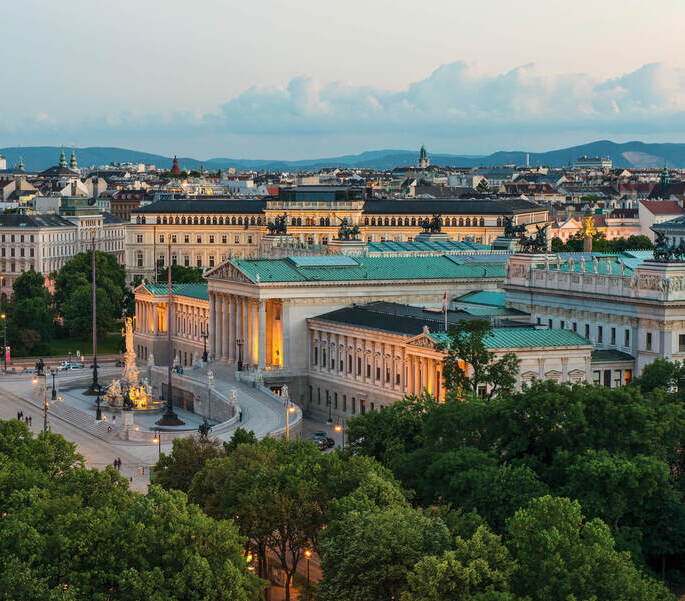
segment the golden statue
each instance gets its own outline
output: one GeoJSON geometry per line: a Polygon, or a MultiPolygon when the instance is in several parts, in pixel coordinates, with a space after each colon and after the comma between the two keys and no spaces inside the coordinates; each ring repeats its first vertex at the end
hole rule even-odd
{"type": "Polygon", "coordinates": [[[581,233],[583,238],[588,238],[592,239],[597,232],[597,231],[594,225],[594,220],[592,215],[583,218],[582,222],[582,226],[581,233]]]}

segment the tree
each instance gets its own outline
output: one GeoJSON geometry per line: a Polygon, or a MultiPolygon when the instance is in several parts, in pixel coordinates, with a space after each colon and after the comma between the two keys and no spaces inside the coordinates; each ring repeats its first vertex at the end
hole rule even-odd
{"type": "Polygon", "coordinates": [[[190,499],[201,505],[211,516],[235,518],[241,533],[247,537],[258,558],[260,575],[266,575],[267,550],[271,552],[285,573],[285,591],[286,601],[290,600],[290,585],[305,550],[316,545],[319,531],[325,522],[327,492],[322,485],[326,459],[311,442],[277,440],[266,438],[257,443],[239,445],[224,458],[210,460],[205,467],[195,478],[190,490],[190,499]]]}
{"type": "Polygon", "coordinates": [[[466,321],[462,320],[455,326],[451,326],[447,332],[448,342],[440,346],[447,351],[443,370],[445,385],[452,398],[462,398],[468,394],[482,394],[482,387],[487,387],[484,397],[492,398],[502,391],[511,390],[515,384],[519,361],[514,353],[507,353],[495,360],[495,354],[487,349],[486,340],[492,333],[492,328],[487,320],[476,319],[466,321]]]}
{"type": "Polygon", "coordinates": [[[179,491],[167,492],[153,485],[145,496],[129,491],[127,480],[110,467],[101,472],[83,468],[81,458],[74,451],[75,445],[49,432],[33,437],[24,423],[14,420],[0,423],[0,504],[2,508],[0,535],[0,598],[43,601],[117,598],[123,601],[149,600],[216,599],[242,601],[257,600],[262,583],[247,571],[243,555],[243,541],[232,522],[214,520],[203,514],[197,506],[187,504],[185,495],[179,491]]]}
{"type": "Polygon", "coordinates": [[[512,590],[520,596],[528,596],[535,601],[556,601],[560,599],[600,599],[604,601],[663,601],[675,599],[664,586],[643,574],[634,566],[629,554],[616,551],[609,527],[599,519],[586,521],[577,501],[546,496],[534,500],[518,511],[508,524],[507,546],[517,564],[512,576],[512,590]]]}
{"type": "Polygon", "coordinates": [[[324,578],[319,587],[319,600],[324,601],[347,599],[357,601],[375,601],[379,599],[399,599],[400,594],[408,589],[408,577],[414,565],[426,555],[443,553],[449,547],[449,532],[441,520],[431,518],[403,503],[393,503],[384,507],[369,507],[368,501],[358,500],[321,533],[321,562],[324,578]]]}
{"type": "MultiPolygon", "coordinates": [[[[92,273],[91,267],[92,257],[91,251],[76,254],[55,274],[55,302],[58,313],[71,323],[71,332],[83,332],[83,320],[90,319],[92,312],[88,310],[87,316],[77,319],[77,313],[73,308],[74,304],[79,307],[79,313],[84,313],[86,302],[86,290],[90,295],[92,273]]],[[[106,329],[122,316],[126,285],[125,267],[118,264],[114,256],[97,250],[95,255],[96,267],[96,275],[98,326],[106,329]],[[102,301],[102,311],[99,305],[102,301]]],[[[90,325],[84,331],[90,332],[90,325]]]]}
{"type": "Polygon", "coordinates": [[[447,551],[441,556],[427,556],[418,561],[408,576],[408,590],[402,593],[401,601],[484,601],[488,599],[503,601],[514,601],[514,597],[509,590],[511,575],[515,567],[507,549],[499,537],[492,534],[485,527],[479,527],[472,537],[466,540],[460,537],[456,539],[456,549],[447,551]]]}
{"type": "Polygon", "coordinates": [[[47,302],[49,300],[50,294],[45,285],[45,279],[43,275],[31,269],[21,274],[13,283],[13,299],[16,301],[26,300],[39,298],[43,299],[47,302]]]}
{"type": "MultiPolygon", "coordinates": [[[[73,290],[62,309],[62,314],[65,326],[71,336],[87,339],[90,335],[92,330],[92,292],[90,284],[85,284],[73,290]]],[[[96,324],[99,335],[103,335],[114,326],[114,321],[120,317],[116,304],[104,288],[98,288],[96,292],[96,324]]]]}
{"type": "Polygon", "coordinates": [[[481,179],[477,185],[476,187],[476,191],[481,194],[485,194],[489,192],[489,188],[488,183],[486,179],[481,179]]]}
{"type": "Polygon", "coordinates": [[[152,481],[166,489],[176,489],[188,493],[194,477],[206,464],[210,460],[224,455],[224,450],[216,439],[202,439],[198,437],[193,436],[185,438],[177,438],[173,439],[171,455],[162,454],[154,468],[152,481]]]}
{"type": "Polygon", "coordinates": [[[224,454],[229,454],[235,450],[240,444],[247,444],[249,445],[257,443],[257,439],[253,431],[248,431],[241,427],[238,427],[233,434],[229,442],[223,441],[224,454]]]}
{"type": "MultiPolygon", "coordinates": [[[[171,278],[173,283],[205,283],[206,281],[203,277],[203,272],[202,268],[192,267],[187,267],[176,264],[171,266],[171,278]]],[[[158,266],[158,272],[157,276],[159,281],[167,281],[168,276],[167,267],[162,266],[158,266]]]]}
{"type": "Polygon", "coordinates": [[[670,361],[658,358],[643,368],[642,374],[631,382],[631,385],[639,387],[644,392],[650,392],[658,388],[662,388],[668,391],[676,391],[680,397],[685,390],[685,363],[677,361],[670,361]]]}

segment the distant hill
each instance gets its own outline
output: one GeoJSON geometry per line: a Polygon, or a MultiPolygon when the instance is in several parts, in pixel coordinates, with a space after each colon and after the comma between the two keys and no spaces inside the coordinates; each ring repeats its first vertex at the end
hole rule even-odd
{"type": "MultiPolygon", "coordinates": [[[[636,141],[619,144],[609,141],[597,141],[592,143],[541,153],[522,151],[501,151],[485,156],[442,154],[429,154],[433,165],[462,167],[493,166],[507,164],[525,165],[527,153],[531,165],[566,166],[583,155],[610,157],[615,167],[658,168],[665,164],[674,168],[685,168],[685,143],[666,143],[648,144],[636,141]]],[[[307,160],[267,160],[220,158],[212,158],[204,161],[185,157],[178,157],[182,168],[197,169],[201,166],[210,170],[230,168],[281,171],[291,171],[299,169],[315,170],[326,167],[353,167],[377,169],[388,169],[416,164],[418,151],[388,149],[363,152],[359,154],[307,160]]],[[[105,147],[76,148],[78,164],[83,167],[104,165],[114,162],[127,162],[153,164],[164,169],[171,168],[172,158],[133,150],[105,147]]],[[[21,155],[27,170],[40,171],[58,163],[61,147],[10,147],[0,149],[0,154],[7,158],[8,166],[16,165],[21,155]]],[[[68,158],[71,149],[65,149],[68,158]]]]}

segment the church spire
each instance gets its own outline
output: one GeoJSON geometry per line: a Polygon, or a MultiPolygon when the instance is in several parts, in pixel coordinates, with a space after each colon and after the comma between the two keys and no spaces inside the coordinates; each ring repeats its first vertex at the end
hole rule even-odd
{"type": "Polygon", "coordinates": [[[69,164],[69,168],[73,170],[77,170],[78,168],[75,152],[75,148],[72,148],[70,160],[69,164]]]}
{"type": "Polygon", "coordinates": [[[17,170],[21,172],[25,171],[25,167],[23,162],[23,158],[20,154],[19,161],[17,166],[17,170]]]}
{"type": "Polygon", "coordinates": [[[63,145],[62,147],[59,162],[59,167],[66,167],[67,165],[64,149],[63,145]]]}
{"type": "Polygon", "coordinates": [[[177,175],[181,173],[181,171],[178,162],[177,156],[174,156],[171,171],[172,174],[177,175]]]}

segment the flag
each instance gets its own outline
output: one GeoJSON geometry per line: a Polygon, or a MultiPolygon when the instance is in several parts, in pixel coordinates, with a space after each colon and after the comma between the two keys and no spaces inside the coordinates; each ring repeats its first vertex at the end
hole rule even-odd
{"type": "Polygon", "coordinates": [[[442,310],[442,312],[446,312],[447,310],[447,292],[445,291],[443,295],[442,310]]]}

